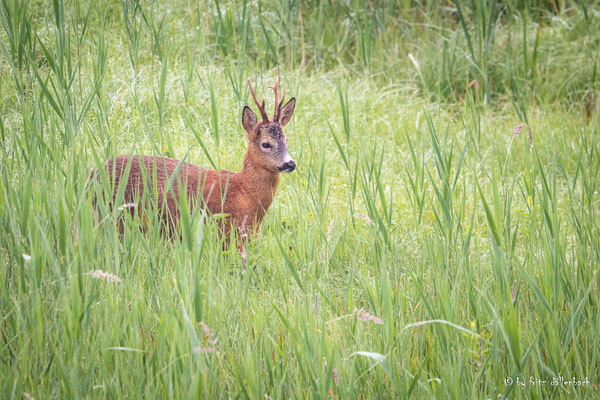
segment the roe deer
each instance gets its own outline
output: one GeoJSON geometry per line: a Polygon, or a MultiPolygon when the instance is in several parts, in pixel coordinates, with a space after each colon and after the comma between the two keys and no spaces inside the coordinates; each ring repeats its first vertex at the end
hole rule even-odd
{"type": "MultiPolygon", "coordinates": [[[[228,243],[230,228],[241,231],[247,229],[251,233],[257,230],[274,197],[278,184],[280,172],[292,172],[296,167],[295,161],[288,155],[287,140],[282,128],[291,120],[295,105],[295,98],[291,98],[283,107],[285,92],[280,99],[278,75],[272,88],[275,96],[275,108],[273,118],[269,119],[266,112],[264,98],[260,104],[248,78],[250,91],[262,117],[262,121],[258,123],[256,115],[248,106],[243,107],[242,122],[248,141],[248,146],[241,171],[236,173],[223,170],[219,172],[165,157],[122,155],[108,161],[104,165],[114,189],[110,209],[116,199],[119,182],[124,176],[128,164],[130,164],[123,201],[133,216],[136,210],[140,216],[144,205],[136,203],[147,187],[150,192],[145,195],[155,201],[161,213],[162,229],[172,234],[176,232],[180,215],[179,204],[179,193],[187,193],[187,199],[191,209],[196,206],[204,207],[212,214],[225,213],[225,218],[219,219],[219,225],[228,243]],[[173,183],[169,191],[164,193],[170,178],[173,183]],[[181,164],[177,177],[171,179],[177,168],[181,164]]],[[[123,225],[120,221],[120,230],[123,231],[123,225]]]]}

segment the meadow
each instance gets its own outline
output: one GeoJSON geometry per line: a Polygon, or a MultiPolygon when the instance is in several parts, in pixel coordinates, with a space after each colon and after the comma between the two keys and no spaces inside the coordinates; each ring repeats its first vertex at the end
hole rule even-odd
{"type": "Polygon", "coordinates": [[[341,398],[598,398],[600,394],[600,277],[600,119],[598,115],[600,36],[600,2],[565,0],[348,0],[78,1],[1,0],[0,19],[0,399],[97,398],[341,398]],[[207,167],[239,171],[247,144],[240,118],[245,104],[255,108],[246,83],[249,77],[272,110],[272,83],[276,72],[288,96],[297,98],[294,117],[285,130],[297,170],[281,176],[279,189],[256,237],[241,252],[224,249],[214,220],[199,212],[183,213],[180,239],[164,239],[157,219],[144,220],[145,230],[129,218],[122,237],[116,223],[122,211],[102,208],[98,221],[89,196],[89,171],[120,154],[164,155],[207,167]]]}

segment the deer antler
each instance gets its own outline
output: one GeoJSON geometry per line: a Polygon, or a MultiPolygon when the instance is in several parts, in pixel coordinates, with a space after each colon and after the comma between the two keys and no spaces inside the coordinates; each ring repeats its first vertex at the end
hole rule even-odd
{"type": "Polygon", "coordinates": [[[279,97],[279,86],[278,73],[276,72],[275,82],[275,86],[270,86],[270,88],[274,90],[275,100],[275,107],[274,112],[273,121],[277,121],[279,120],[279,116],[281,109],[285,96],[285,92],[284,90],[283,95],[280,100],[279,97]]]}
{"type": "Polygon", "coordinates": [[[258,107],[264,122],[268,122],[270,120],[269,119],[265,110],[265,106],[264,95],[263,97],[262,104],[258,101],[257,97],[253,88],[251,84],[250,78],[248,78],[248,82],[250,90],[251,93],[255,102],[258,107]]]}

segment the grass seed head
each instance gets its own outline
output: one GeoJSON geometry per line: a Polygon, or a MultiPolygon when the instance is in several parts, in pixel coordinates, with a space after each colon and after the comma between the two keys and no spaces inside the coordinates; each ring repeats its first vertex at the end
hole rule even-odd
{"type": "Polygon", "coordinates": [[[370,225],[375,226],[375,223],[368,217],[367,216],[360,213],[356,213],[355,216],[357,216],[361,218],[370,225]]]}
{"type": "Polygon", "coordinates": [[[366,321],[370,321],[377,324],[383,324],[382,320],[375,316],[369,313],[362,308],[359,309],[355,308],[353,312],[353,316],[354,314],[359,320],[366,321]]]}
{"type": "Polygon", "coordinates": [[[217,339],[213,337],[213,335],[211,331],[206,324],[202,321],[200,323],[204,331],[207,342],[212,345],[216,344],[217,340],[217,339]]]}
{"type": "Polygon", "coordinates": [[[533,147],[533,140],[531,127],[528,128],[529,133],[529,137],[530,151],[532,151],[533,147]]]}
{"type": "Polygon", "coordinates": [[[122,281],[119,277],[114,274],[110,273],[100,270],[96,270],[89,273],[92,278],[97,279],[118,283],[122,283],[122,281]]]}
{"type": "Polygon", "coordinates": [[[515,138],[516,137],[517,137],[522,129],[523,128],[523,124],[522,123],[513,128],[512,132],[515,138]]]}
{"type": "Polygon", "coordinates": [[[516,300],[516,296],[517,282],[518,281],[514,280],[511,293],[511,299],[513,304],[514,304],[516,300]]]}
{"type": "Polygon", "coordinates": [[[206,348],[202,348],[201,346],[198,346],[193,349],[193,353],[196,354],[217,353],[216,352],[218,351],[214,348],[210,347],[206,348]]]}

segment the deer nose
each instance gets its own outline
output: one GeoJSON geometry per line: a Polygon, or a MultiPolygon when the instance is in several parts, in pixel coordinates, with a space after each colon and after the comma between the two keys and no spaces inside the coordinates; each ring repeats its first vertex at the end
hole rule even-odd
{"type": "Polygon", "coordinates": [[[290,160],[282,165],[281,169],[280,167],[281,172],[288,173],[289,173],[295,170],[296,166],[296,164],[294,160],[290,160]]]}

